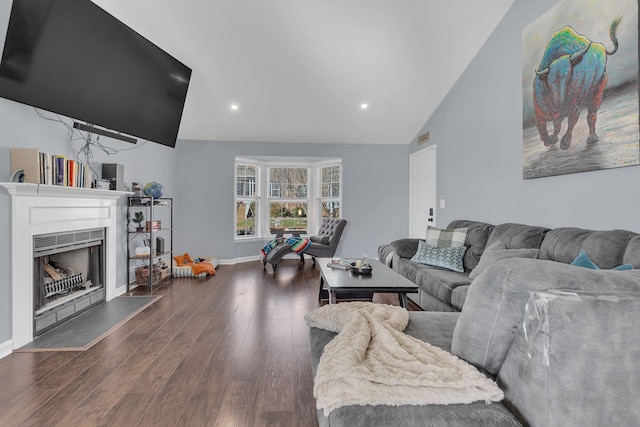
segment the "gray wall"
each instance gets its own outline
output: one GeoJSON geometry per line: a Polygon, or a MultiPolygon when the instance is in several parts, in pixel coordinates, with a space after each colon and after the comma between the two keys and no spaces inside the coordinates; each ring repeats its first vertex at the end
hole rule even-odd
{"type": "Polygon", "coordinates": [[[177,252],[188,252],[194,256],[214,255],[221,259],[256,257],[266,240],[234,243],[234,169],[236,156],[322,157],[341,158],[343,167],[343,198],[342,215],[348,222],[336,256],[359,256],[363,253],[377,254],[377,246],[407,235],[408,175],[408,146],[384,145],[256,143],[184,141],[180,140],[176,148],[180,187],[175,196],[176,211],[181,219],[175,226],[175,248],[177,252]]]}
{"type": "MultiPolygon", "coordinates": [[[[635,188],[640,179],[640,167],[636,166],[527,180],[522,179],[522,30],[558,2],[551,0],[529,1],[517,0],[457,83],[419,134],[430,131],[430,144],[437,144],[437,198],[446,200],[446,208],[437,210],[438,225],[444,226],[452,220],[463,218],[481,220],[492,223],[517,222],[551,227],[574,226],[596,229],[620,228],[640,232],[640,199],[635,188]]],[[[410,148],[411,152],[424,148],[414,141],[410,148]]],[[[581,120],[577,126],[586,126],[581,120]]]]}

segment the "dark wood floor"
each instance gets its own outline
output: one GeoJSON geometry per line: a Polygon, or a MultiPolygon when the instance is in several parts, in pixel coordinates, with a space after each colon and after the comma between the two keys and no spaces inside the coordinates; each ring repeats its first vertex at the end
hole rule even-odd
{"type": "MultiPolygon", "coordinates": [[[[219,267],[216,276],[206,279],[176,279],[152,293],[164,295],[161,299],[127,322],[89,350],[81,352],[14,353],[0,360],[0,426],[317,426],[307,329],[303,316],[317,306],[318,271],[310,261],[301,266],[297,260],[283,260],[275,276],[268,265],[266,273],[258,261],[219,267]]],[[[398,304],[395,295],[376,295],[374,301],[398,304]]]]}

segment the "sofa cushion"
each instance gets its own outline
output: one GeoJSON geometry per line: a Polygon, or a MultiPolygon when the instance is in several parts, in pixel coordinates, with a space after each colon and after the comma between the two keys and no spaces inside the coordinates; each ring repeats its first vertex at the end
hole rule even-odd
{"type": "Polygon", "coordinates": [[[396,266],[397,272],[420,287],[425,292],[446,304],[451,305],[451,299],[452,291],[459,286],[469,285],[471,281],[466,273],[461,273],[436,267],[415,263],[407,259],[399,259],[396,266]]]}
{"type": "Polygon", "coordinates": [[[458,247],[444,247],[440,248],[432,246],[422,241],[419,243],[417,252],[411,259],[410,261],[433,266],[440,267],[459,272],[464,272],[463,261],[464,252],[466,251],[466,247],[462,246],[458,247]]]}
{"type": "Polygon", "coordinates": [[[508,249],[504,243],[500,241],[496,241],[487,247],[483,253],[477,266],[473,269],[469,275],[470,279],[474,279],[490,265],[502,259],[511,258],[536,258],[540,250],[532,248],[512,249],[508,249]]]}
{"type": "Polygon", "coordinates": [[[467,229],[465,228],[442,229],[431,226],[427,227],[426,241],[429,246],[440,248],[462,247],[465,246],[467,229]]]}
{"type": "Polygon", "coordinates": [[[465,303],[455,329],[452,345],[452,353],[494,375],[498,372],[513,340],[516,327],[522,320],[522,315],[531,292],[559,288],[577,290],[640,291],[640,270],[618,271],[584,269],[553,261],[521,259],[504,259],[488,267],[485,272],[474,280],[469,289],[465,303]]]}
{"type": "Polygon", "coordinates": [[[623,258],[623,264],[630,264],[636,269],[640,269],[640,235],[635,235],[630,239],[625,251],[623,258]]]}
{"type": "Polygon", "coordinates": [[[395,256],[402,258],[410,258],[414,256],[417,250],[420,241],[424,241],[423,239],[409,238],[404,238],[391,242],[390,245],[394,248],[395,252],[395,256]]]}
{"type": "Polygon", "coordinates": [[[467,232],[465,245],[468,248],[464,256],[463,263],[466,272],[471,271],[477,264],[487,243],[488,238],[494,227],[494,225],[482,222],[466,220],[453,220],[446,228],[467,228],[467,232]]]}
{"type": "Polygon", "coordinates": [[[503,223],[505,224],[496,225],[490,235],[487,241],[487,247],[497,241],[503,242],[508,249],[535,248],[539,248],[549,229],[544,227],[526,225],[511,223],[503,223]]]}
{"type": "Polygon", "coordinates": [[[551,230],[547,234],[540,248],[539,258],[569,264],[576,258],[581,250],[586,251],[593,262],[603,269],[610,269],[625,263],[624,256],[627,245],[637,234],[629,231],[621,230],[598,231],[569,227],[564,227],[551,230]]]}

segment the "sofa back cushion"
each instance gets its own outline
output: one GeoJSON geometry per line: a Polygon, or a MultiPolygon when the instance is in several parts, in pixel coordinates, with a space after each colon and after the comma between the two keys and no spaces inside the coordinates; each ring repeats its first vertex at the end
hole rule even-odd
{"type": "Polygon", "coordinates": [[[477,265],[487,243],[487,240],[494,227],[492,224],[474,221],[464,220],[453,220],[447,227],[447,229],[467,228],[467,232],[465,246],[468,248],[464,254],[463,263],[465,272],[470,272],[477,265]]]}
{"type": "Polygon", "coordinates": [[[640,269],[640,235],[635,235],[630,239],[625,251],[623,258],[623,264],[630,264],[636,269],[640,269]]]}
{"type": "Polygon", "coordinates": [[[503,242],[508,249],[520,249],[539,248],[549,229],[544,227],[534,226],[512,223],[503,223],[505,224],[496,225],[490,235],[487,242],[487,247],[497,241],[503,242]]]}
{"type": "MultiPolygon", "coordinates": [[[[633,237],[638,234],[624,230],[597,231],[571,227],[555,228],[548,232],[540,248],[538,258],[569,264],[579,255],[580,251],[584,250],[591,260],[599,267],[603,269],[610,269],[624,263],[624,257],[627,246],[633,237]]],[[[636,253],[635,262],[628,262],[635,266],[638,266],[640,255],[636,253]]],[[[634,257],[629,253],[629,260],[634,257]]]]}

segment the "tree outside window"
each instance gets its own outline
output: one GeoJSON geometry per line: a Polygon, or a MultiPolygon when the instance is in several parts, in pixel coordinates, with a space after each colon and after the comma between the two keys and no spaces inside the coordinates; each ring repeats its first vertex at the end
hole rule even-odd
{"type": "Polygon", "coordinates": [[[236,214],[235,218],[236,228],[236,236],[256,236],[259,222],[257,178],[258,169],[255,165],[238,163],[236,166],[236,214]]]}
{"type": "Polygon", "coordinates": [[[308,226],[307,220],[308,200],[309,168],[289,167],[275,167],[269,169],[269,225],[271,233],[278,233],[293,232],[306,233],[308,226]]]}
{"type": "Polygon", "coordinates": [[[340,218],[341,214],[340,206],[341,194],[341,165],[329,165],[321,168],[320,197],[320,216],[322,219],[331,218],[340,218]]]}

